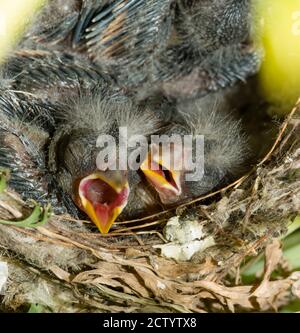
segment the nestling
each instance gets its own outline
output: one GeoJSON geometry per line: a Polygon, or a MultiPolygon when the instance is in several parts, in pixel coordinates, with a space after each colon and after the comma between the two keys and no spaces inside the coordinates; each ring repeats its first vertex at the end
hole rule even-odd
{"type": "Polygon", "coordinates": [[[241,123],[230,114],[230,107],[223,96],[210,95],[201,99],[178,104],[176,121],[163,133],[168,135],[170,144],[166,150],[160,148],[158,144],[154,145],[150,153],[142,163],[141,168],[147,179],[158,193],[162,202],[166,205],[179,203],[188,199],[196,198],[204,194],[209,193],[233,179],[243,170],[243,165],[249,154],[246,137],[242,130],[241,123]],[[151,169],[150,165],[159,166],[156,170],[151,169]],[[191,141],[185,140],[190,137],[191,141]]]}
{"type": "Polygon", "coordinates": [[[88,57],[114,78],[120,87],[125,87],[141,99],[160,92],[169,97],[180,99],[197,98],[244,81],[259,70],[263,55],[259,46],[254,44],[251,34],[253,21],[250,0],[215,0],[211,1],[181,0],[132,0],[110,0],[102,1],[88,0],[75,2],[70,0],[67,13],[62,19],[58,6],[59,1],[53,1],[51,6],[45,7],[45,15],[50,11],[58,13],[53,16],[53,22],[43,23],[42,16],[36,18],[35,27],[28,35],[28,41],[24,46],[30,46],[30,40],[42,42],[46,48],[61,50],[66,49],[88,57]]]}
{"type": "MultiPolygon", "coordinates": [[[[141,133],[146,137],[159,130],[161,125],[158,117],[150,111],[136,106],[124,96],[112,99],[98,95],[81,97],[75,102],[68,101],[68,105],[52,105],[29,94],[4,90],[1,93],[0,105],[1,129],[0,165],[12,170],[13,176],[11,186],[21,193],[24,198],[31,198],[43,202],[51,201],[57,212],[68,211],[76,216],[78,211],[75,206],[88,215],[102,233],[107,233],[115,220],[120,214],[127,218],[133,218],[148,211],[149,213],[161,206],[155,195],[143,182],[138,172],[138,160],[136,170],[130,170],[127,166],[127,160],[123,170],[110,168],[110,161],[97,159],[102,148],[96,145],[99,136],[109,135],[116,141],[116,151],[120,150],[119,143],[119,127],[127,128],[128,138],[141,133]]],[[[128,154],[133,150],[129,146],[128,154]]],[[[122,151],[120,156],[126,153],[122,151]]]]}

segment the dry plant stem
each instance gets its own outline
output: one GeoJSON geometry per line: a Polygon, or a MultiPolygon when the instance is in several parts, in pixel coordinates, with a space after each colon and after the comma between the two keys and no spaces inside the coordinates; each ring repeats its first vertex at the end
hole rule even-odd
{"type": "Polygon", "coordinates": [[[284,140],[283,139],[283,137],[286,131],[288,126],[291,122],[292,119],[299,110],[300,106],[300,98],[299,98],[294,107],[281,127],[279,134],[276,139],[271,149],[258,165],[258,167],[262,165],[272,157],[272,155],[277,147],[278,147],[279,143],[283,140],[283,141],[282,144],[284,145],[288,140],[290,136],[294,131],[296,127],[295,125],[290,131],[290,132],[286,137],[284,140]]]}

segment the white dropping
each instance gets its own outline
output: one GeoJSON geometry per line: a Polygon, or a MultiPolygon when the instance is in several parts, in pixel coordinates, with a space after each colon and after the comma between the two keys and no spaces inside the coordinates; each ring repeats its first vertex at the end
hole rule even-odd
{"type": "Polygon", "coordinates": [[[188,261],[197,253],[202,252],[209,247],[216,245],[213,236],[207,236],[203,230],[203,226],[197,221],[180,221],[179,217],[172,217],[168,222],[164,230],[164,234],[165,238],[170,242],[163,245],[157,245],[153,247],[159,248],[163,256],[174,259],[178,261],[188,261]]]}

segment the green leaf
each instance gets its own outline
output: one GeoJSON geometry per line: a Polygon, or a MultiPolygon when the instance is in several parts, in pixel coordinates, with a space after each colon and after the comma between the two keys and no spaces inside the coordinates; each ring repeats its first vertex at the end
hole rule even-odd
{"type": "Polygon", "coordinates": [[[299,270],[300,268],[300,230],[292,234],[287,238],[284,240],[283,253],[284,256],[287,260],[292,270],[299,270]]]}
{"type": "Polygon", "coordinates": [[[289,223],[288,230],[287,234],[282,237],[282,239],[285,239],[286,238],[297,230],[300,229],[300,214],[299,217],[298,215],[290,225],[289,223]]]}
{"type": "Polygon", "coordinates": [[[5,169],[0,169],[0,193],[1,193],[6,189],[7,185],[7,181],[9,177],[9,170],[5,169]]]}
{"type": "Polygon", "coordinates": [[[31,304],[30,309],[29,307],[28,313],[40,313],[44,312],[44,306],[43,306],[40,304],[31,304]]]}
{"type": "Polygon", "coordinates": [[[17,226],[18,227],[22,227],[26,228],[27,227],[31,228],[35,228],[43,225],[47,223],[48,219],[50,218],[52,214],[52,210],[50,205],[49,205],[44,208],[43,208],[38,204],[36,204],[30,216],[23,220],[18,221],[14,221],[0,220],[0,224],[17,226]]]}
{"type": "Polygon", "coordinates": [[[299,312],[300,310],[300,300],[296,300],[292,302],[286,306],[285,306],[278,311],[281,313],[292,313],[299,312]]]}
{"type": "MultiPolygon", "coordinates": [[[[298,270],[300,267],[300,216],[297,216],[292,223],[290,223],[288,227],[288,231],[281,239],[283,243],[283,255],[288,261],[291,266],[292,270],[298,270]]],[[[247,284],[251,284],[256,280],[256,276],[263,272],[264,266],[264,256],[265,255],[261,254],[255,258],[253,258],[244,265],[241,269],[241,274],[243,283],[247,284]]]]}

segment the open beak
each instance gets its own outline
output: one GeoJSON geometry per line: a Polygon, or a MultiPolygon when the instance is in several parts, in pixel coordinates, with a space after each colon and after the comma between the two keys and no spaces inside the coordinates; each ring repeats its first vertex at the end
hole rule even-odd
{"type": "Polygon", "coordinates": [[[181,172],[173,169],[168,165],[170,163],[164,163],[163,159],[152,155],[149,153],[145,160],[141,164],[140,168],[149,182],[155,189],[158,193],[162,202],[166,204],[169,204],[177,201],[182,192],[181,183],[181,172]]]}
{"type": "Polygon", "coordinates": [[[84,178],[80,181],[78,191],[79,196],[78,205],[90,218],[98,228],[101,233],[104,234],[108,233],[112,225],[127,204],[129,193],[129,188],[127,180],[117,172],[96,172],[84,178]]]}

